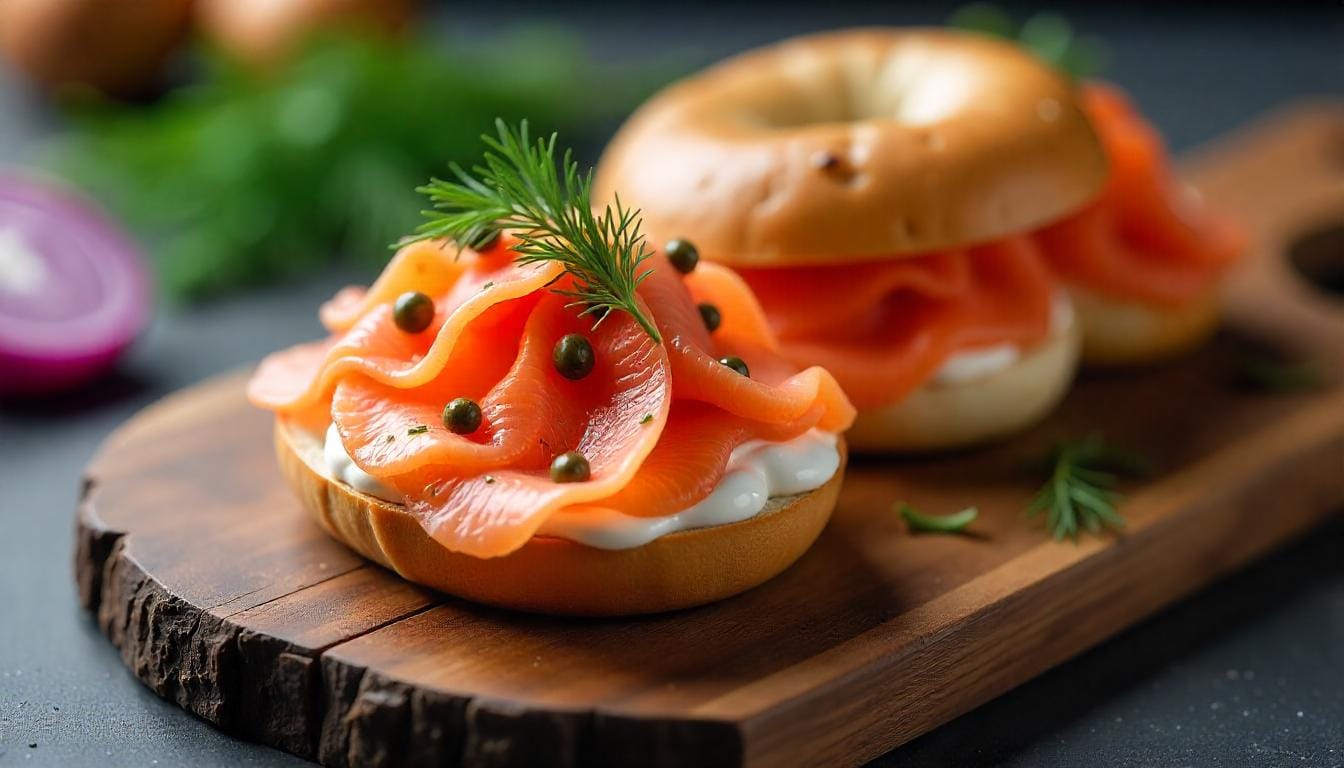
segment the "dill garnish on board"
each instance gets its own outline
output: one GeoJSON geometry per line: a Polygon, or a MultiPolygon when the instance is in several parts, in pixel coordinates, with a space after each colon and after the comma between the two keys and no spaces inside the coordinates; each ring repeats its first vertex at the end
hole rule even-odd
{"type": "Polygon", "coordinates": [[[1143,457],[1108,444],[1098,436],[1093,435],[1081,440],[1063,442],[1056,447],[1049,459],[1050,475],[1027,509],[1029,518],[1045,513],[1045,525],[1055,539],[1076,538],[1081,529],[1097,535],[1105,528],[1120,529],[1126,524],[1116,508],[1122,497],[1114,488],[1117,481],[1117,472],[1132,475],[1148,474],[1152,469],[1143,457]]]}
{"type": "Polygon", "coordinates": [[[418,190],[429,197],[434,209],[423,212],[428,220],[418,228],[414,239],[448,238],[466,246],[488,241],[507,228],[520,242],[512,248],[521,264],[557,260],[573,278],[573,288],[556,291],[572,299],[569,306],[581,307],[580,315],[593,315],[599,324],[613,309],[628,313],[656,343],[661,341],[657,328],[636,302],[636,290],[652,271],[643,265],[651,254],[640,231],[638,213],[623,207],[619,199],[596,214],[591,200],[592,171],[581,173],[568,148],[557,164],[556,135],[532,141],[525,120],[516,129],[497,119],[497,136],[482,136],[488,148],[479,164],[469,172],[452,163],[452,179],[435,179],[418,190]]]}
{"type": "Polygon", "coordinates": [[[921,512],[909,504],[901,501],[896,507],[899,515],[904,519],[911,532],[930,533],[963,533],[966,529],[978,516],[978,509],[974,507],[968,507],[958,512],[945,515],[932,515],[921,512]]]}

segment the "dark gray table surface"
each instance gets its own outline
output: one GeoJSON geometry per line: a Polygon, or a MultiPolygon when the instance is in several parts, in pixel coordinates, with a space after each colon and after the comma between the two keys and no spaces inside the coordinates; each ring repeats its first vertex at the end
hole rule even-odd
{"type": "MultiPolygon", "coordinates": [[[[1055,670],[877,761],[881,765],[1344,766],[1344,520],[1336,522],[1055,670]]],[[[72,515],[81,468],[107,433],[142,406],[176,389],[253,361],[274,348],[318,335],[314,306],[337,286],[366,276],[338,272],[189,310],[163,310],[116,375],[79,396],[0,406],[0,765],[297,765],[303,762],[274,750],[233,740],[154,696],[123,668],[116,653],[77,606],[71,579],[72,515]]],[[[1180,150],[1207,139],[1279,103],[1310,95],[1344,96],[1344,17],[1339,2],[1226,8],[1219,12],[1140,5],[1106,8],[1079,4],[1069,15],[1113,44],[1112,77],[1128,88],[1180,150]]],[[[614,63],[649,50],[670,51],[692,62],[706,61],[739,48],[809,29],[864,23],[934,22],[946,15],[945,7],[784,6],[767,12],[747,2],[714,6],[576,10],[582,26],[614,63]]],[[[0,75],[0,166],[25,162],[48,123],[37,106],[0,75]]],[[[541,5],[496,4],[488,11],[463,12],[457,26],[471,33],[520,14],[559,17],[541,5]]]]}

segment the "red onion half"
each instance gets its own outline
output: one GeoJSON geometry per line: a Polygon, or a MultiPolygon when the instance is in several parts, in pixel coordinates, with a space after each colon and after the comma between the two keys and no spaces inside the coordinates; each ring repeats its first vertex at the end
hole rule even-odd
{"type": "Polygon", "coordinates": [[[132,240],[91,203],[51,183],[10,175],[0,175],[0,395],[43,393],[71,388],[96,376],[112,365],[148,322],[152,292],[139,253],[132,240]]]}

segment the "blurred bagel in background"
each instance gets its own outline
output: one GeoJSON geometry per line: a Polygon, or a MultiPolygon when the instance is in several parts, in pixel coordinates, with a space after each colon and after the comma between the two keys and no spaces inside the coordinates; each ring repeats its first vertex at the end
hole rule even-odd
{"type": "Polygon", "coordinates": [[[0,57],[41,87],[54,90],[70,87],[87,87],[104,94],[119,96],[139,94],[151,86],[172,52],[188,35],[192,17],[192,0],[0,0],[0,57]]]}
{"type": "Polygon", "coordinates": [[[1031,232],[1085,208],[1096,199],[1107,180],[1107,158],[1071,80],[1012,43],[939,29],[872,28],[844,30],[795,38],[738,55],[662,90],[631,116],[605,151],[595,178],[596,196],[638,208],[652,241],[691,241],[705,259],[733,267],[757,296],[787,358],[797,365],[819,365],[832,372],[860,412],[849,439],[857,452],[919,451],[960,447],[1003,437],[1039,422],[1063,398],[1075,374],[1081,337],[1068,295],[1050,270],[1031,232]]]}
{"type": "Polygon", "coordinates": [[[284,59],[294,48],[319,31],[330,29],[390,36],[398,35],[407,29],[418,8],[418,0],[196,0],[198,25],[204,38],[230,55],[257,66],[272,65],[284,59]]]}
{"type": "Polygon", "coordinates": [[[620,198],[641,209],[646,229],[666,237],[688,236],[707,259],[735,267],[782,267],[843,264],[917,257],[934,250],[958,248],[1024,233],[1076,211],[1096,198],[1107,176],[1107,160],[1069,80],[1010,42],[938,29],[869,28],[807,35],[742,53],[663,89],[631,116],[604,152],[595,183],[599,199],[620,198]]]}

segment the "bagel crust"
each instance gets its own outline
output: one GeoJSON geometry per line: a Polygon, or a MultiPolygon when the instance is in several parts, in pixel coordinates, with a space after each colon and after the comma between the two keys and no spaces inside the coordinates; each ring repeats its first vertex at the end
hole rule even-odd
{"type": "Polygon", "coordinates": [[[860,413],[845,439],[857,452],[924,451],[956,448],[1004,437],[1029,427],[1049,413],[1065,396],[1076,372],[1082,336],[1077,320],[1064,330],[1029,351],[1010,367],[988,376],[961,383],[942,385],[929,382],[893,405],[860,413]]]}
{"type": "Polygon", "coordinates": [[[846,461],[845,442],[838,442],[842,463],[834,476],[820,488],[803,494],[771,498],[759,515],[737,523],[673,533],[634,549],[603,550],[561,539],[535,536],[519,550],[500,558],[483,559],[449,551],[430,537],[406,508],[360,493],[325,476],[321,440],[308,432],[277,419],[274,440],[283,475],[305,507],[330,534],[365,557],[387,567],[407,579],[473,601],[536,613],[600,616],[644,614],[685,608],[720,600],[757,586],[786,569],[810,547],[826,524],[836,504],[846,461]]]}
{"type": "Polygon", "coordinates": [[[756,267],[834,264],[918,254],[992,240],[1032,230],[1071,213],[1096,197],[1108,173],[1105,155],[1068,79],[1011,43],[945,30],[872,29],[843,31],[794,39],[743,54],[669,87],[641,107],[618,132],[598,167],[597,197],[641,209],[645,230],[663,239],[682,237],[692,240],[706,258],[731,266],[756,267]]]}
{"type": "Polygon", "coordinates": [[[1162,306],[1105,296],[1072,285],[1069,290],[1083,333],[1083,363],[1090,366],[1111,367],[1147,364],[1175,358],[1199,346],[1216,331],[1221,314],[1220,298],[1216,286],[1191,301],[1175,306],[1162,306]]]}

